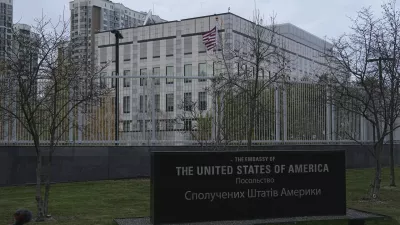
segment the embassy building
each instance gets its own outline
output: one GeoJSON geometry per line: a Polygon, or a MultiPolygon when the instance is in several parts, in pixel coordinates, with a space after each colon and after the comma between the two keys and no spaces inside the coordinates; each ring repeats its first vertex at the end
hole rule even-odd
{"type": "MultiPolygon", "coordinates": [[[[165,145],[170,141],[176,144],[181,141],[193,139],[189,131],[194,126],[190,120],[180,123],[175,120],[191,110],[183,103],[187,101],[196,102],[199,111],[212,114],[213,98],[205,92],[212,82],[208,79],[177,79],[173,77],[212,77],[215,71],[213,57],[206,50],[202,35],[214,28],[217,19],[219,23],[218,32],[226,42],[233,44],[246,35],[246,30],[252,22],[231,13],[213,15],[123,29],[119,30],[124,38],[120,40],[119,59],[119,85],[120,131],[120,140],[141,140],[143,145],[155,140],[162,140],[165,145]],[[144,77],[163,76],[159,79],[149,79],[133,78],[127,76],[139,76],[144,77]]],[[[312,77],[325,66],[324,59],[320,56],[331,45],[324,40],[289,23],[277,25],[278,31],[278,39],[290,59],[290,77],[291,81],[300,80],[304,77],[312,77]]],[[[109,78],[115,75],[115,36],[109,31],[104,31],[95,34],[95,50],[97,65],[103,66],[109,63],[102,76],[109,78]]],[[[103,83],[109,87],[115,87],[114,79],[104,79],[103,83]]]]}

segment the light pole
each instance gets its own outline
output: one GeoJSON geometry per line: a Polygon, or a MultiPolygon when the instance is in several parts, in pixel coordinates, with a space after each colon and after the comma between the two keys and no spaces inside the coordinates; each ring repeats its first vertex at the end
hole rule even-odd
{"type": "Polygon", "coordinates": [[[378,57],[380,58],[371,59],[367,59],[367,62],[374,62],[378,61],[378,62],[379,78],[382,79],[382,61],[394,61],[394,58],[386,58],[378,57]]]}
{"type": "Polygon", "coordinates": [[[115,34],[115,46],[116,50],[115,63],[116,76],[115,81],[115,139],[116,145],[118,145],[119,137],[119,78],[118,80],[119,72],[119,39],[123,39],[123,37],[121,33],[117,30],[112,30],[111,33],[115,34]]]}

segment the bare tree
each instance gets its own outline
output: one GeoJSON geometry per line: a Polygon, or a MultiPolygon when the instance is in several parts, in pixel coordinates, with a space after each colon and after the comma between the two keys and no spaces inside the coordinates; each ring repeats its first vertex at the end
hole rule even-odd
{"type": "MultiPolygon", "coordinates": [[[[399,110],[398,76],[394,76],[392,72],[387,72],[393,70],[393,64],[383,57],[390,55],[393,57],[393,46],[388,45],[391,42],[385,39],[390,37],[384,31],[385,21],[381,18],[375,18],[373,12],[368,8],[364,8],[358,14],[357,18],[352,20],[351,33],[345,34],[333,41],[333,46],[332,51],[325,56],[330,68],[329,74],[322,80],[329,85],[331,92],[329,101],[339,109],[356,114],[361,116],[373,126],[373,144],[368,148],[375,160],[375,173],[373,181],[371,185],[370,195],[373,199],[378,198],[381,185],[381,156],[384,146],[385,137],[393,132],[399,126],[394,126],[394,122],[399,115],[399,110]],[[383,48],[387,48],[388,55],[383,54],[383,48]]],[[[350,135],[353,140],[360,140],[356,137],[350,135]]]]}
{"type": "Polygon", "coordinates": [[[388,74],[388,85],[390,89],[389,104],[389,125],[390,155],[389,159],[390,171],[390,186],[396,186],[395,177],[394,146],[394,139],[393,134],[396,129],[396,121],[399,117],[400,113],[400,95],[398,91],[400,87],[400,76],[399,72],[400,58],[400,12],[396,7],[396,0],[391,1],[382,5],[383,12],[380,25],[381,27],[379,32],[376,37],[377,41],[377,48],[376,53],[380,55],[380,57],[386,59],[387,62],[385,67],[381,68],[385,74],[388,74]]]}
{"type": "Polygon", "coordinates": [[[69,34],[69,23],[61,19],[55,23],[43,17],[36,21],[30,32],[19,30],[14,30],[12,43],[5,52],[6,58],[3,63],[0,91],[1,96],[5,96],[0,105],[0,109],[3,114],[7,114],[9,119],[21,126],[29,133],[34,144],[37,159],[36,176],[36,185],[37,221],[44,221],[48,213],[48,206],[50,195],[51,167],[54,151],[59,142],[64,139],[66,132],[72,129],[74,122],[71,116],[76,110],[83,110],[98,103],[100,97],[108,93],[107,89],[101,88],[98,76],[102,68],[90,67],[89,72],[82,72],[85,65],[80,58],[74,58],[71,53],[71,49],[78,46],[71,46],[69,34]]]}
{"type": "Polygon", "coordinates": [[[182,132],[188,134],[192,140],[196,141],[203,148],[211,150],[225,150],[228,145],[238,141],[235,137],[242,131],[239,120],[243,119],[238,117],[243,115],[240,107],[235,107],[234,111],[235,114],[230,113],[231,108],[227,107],[228,106],[237,103],[236,99],[232,99],[225,95],[222,102],[222,97],[219,92],[215,92],[214,81],[211,86],[205,88],[203,93],[206,93],[212,97],[211,107],[205,106],[206,102],[196,101],[192,101],[191,98],[185,98],[177,107],[183,112],[179,114],[178,113],[176,123],[180,124],[183,128],[182,132]],[[225,113],[230,114],[229,121],[227,121],[227,117],[224,117],[225,113]]]}
{"type": "Polygon", "coordinates": [[[223,102],[225,98],[236,99],[246,99],[245,105],[240,106],[247,111],[241,115],[246,121],[246,133],[247,149],[251,149],[255,131],[255,122],[257,117],[261,115],[270,112],[265,111],[264,102],[260,101],[262,96],[272,87],[277,88],[278,82],[284,82],[287,78],[289,58],[285,55],[284,47],[285,47],[279,34],[279,30],[275,23],[275,15],[271,17],[269,23],[266,23],[258,10],[256,10],[253,17],[253,21],[246,24],[243,33],[234,33],[234,41],[230,38],[224,38],[220,37],[221,43],[217,44],[218,49],[215,62],[217,69],[215,92],[222,93],[223,102]]]}

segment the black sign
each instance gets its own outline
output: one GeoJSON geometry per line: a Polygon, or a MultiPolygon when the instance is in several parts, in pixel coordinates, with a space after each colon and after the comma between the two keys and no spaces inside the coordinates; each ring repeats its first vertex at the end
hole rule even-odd
{"type": "Polygon", "coordinates": [[[151,218],[153,224],[232,220],[241,220],[306,216],[346,215],[345,174],[345,151],[231,151],[229,152],[151,152],[151,218]]]}

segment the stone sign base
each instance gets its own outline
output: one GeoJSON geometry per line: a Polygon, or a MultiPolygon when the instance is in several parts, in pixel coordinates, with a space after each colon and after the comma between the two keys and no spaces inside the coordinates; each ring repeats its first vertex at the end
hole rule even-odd
{"type": "MultiPolygon", "coordinates": [[[[220,221],[208,222],[186,223],[175,224],[178,225],[245,225],[266,224],[289,223],[301,222],[320,221],[332,221],[337,220],[348,221],[350,225],[364,225],[366,221],[371,220],[378,220],[389,219],[388,216],[367,212],[348,208],[345,216],[328,216],[306,217],[283,218],[269,219],[243,220],[241,221],[220,221]]],[[[138,218],[122,218],[113,220],[119,225],[152,225],[149,217],[142,217],[138,218]]],[[[172,224],[163,224],[166,225],[174,225],[172,224]]]]}

